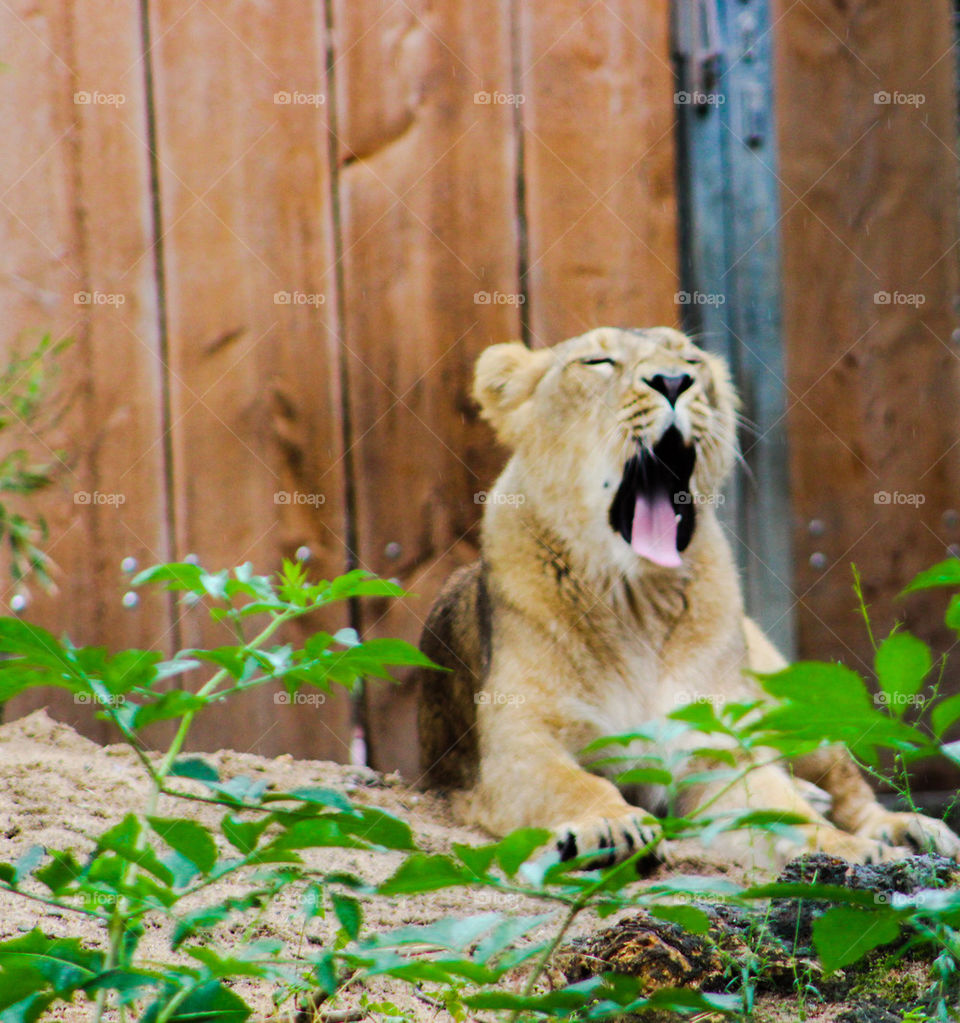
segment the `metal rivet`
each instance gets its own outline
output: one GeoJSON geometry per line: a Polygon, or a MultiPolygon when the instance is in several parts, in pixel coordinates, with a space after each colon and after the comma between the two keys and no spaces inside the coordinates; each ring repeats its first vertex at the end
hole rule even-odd
{"type": "Polygon", "coordinates": [[[14,613],[18,613],[26,608],[27,602],[27,597],[23,594],[15,594],[10,601],[10,608],[14,613]]]}
{"type": "Polygon", "coordinates": [[[945,527],[951,529],[956,528],[959,523],[960,525],[960,514],[954,509],[947,509],[942,516],[942,522],[945,527]]]}
{"type": "Polygon", "coordinates": [[[401,544],[395,541],[391,541],[386,544],[384,551],[386,557],[391,560],[396,560],[401,556],[402,552],[401,544]]]}
{"type": "Polygon", "coordinates": [[[812,568],[818,571],[821,571],[827,567],[828,563],[827,555],[822,552],[817,551],[812,554],[809,559],[809,563],[812,568]]]}
{"type": "Polygon", "coordinates": [[[121,564],[121,569],[123,572],[130,573],[135,572],[138,566],[138,562],[136,558],[132,556],[127,556],[122,559],[121,564]]]}
{"type": "Polygon", "coordinates": [[[312,551],[307,545],[302,545],[296,549],[295,556],[296,560],[303,562],[309,561],[312,556],[312,551]]]}
{"type": "Polygon", "coordinates": [[[194,553],[189,553],[183,558],[184,563],[195,565],[199,564],[199,557],[194,553]]]}
{"type": "Polygon", "coordinates": [[[128,591],[123,595],[121,603],[122,603],[123,607],[130,609],[135,608],[139,603],[139,596],[136,592],[128,591]]]}
{"type": "Polygon", "coordinates": [[[808,524],[808,532],[811,536],[816,537],[822,536],[826,530],[826,525],[823,520],[815,518],[810,520],[808,524]]]}

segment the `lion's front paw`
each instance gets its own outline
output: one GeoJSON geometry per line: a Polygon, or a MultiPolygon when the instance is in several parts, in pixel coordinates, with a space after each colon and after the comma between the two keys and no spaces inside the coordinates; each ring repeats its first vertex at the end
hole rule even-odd
{"type": "Polygon", "coordinates": [[[661,837],[661,829],[655,818],[641,810],[634,810],[627,813],[605,817],[593,817],[566,823],[555,829],[557,850],[563,862],[579,856],[591,855],[588,866],[594,868],[609,866],[626,859],[636,851],[646,846],[651,846],[651,853],[661,837]]]}
{"type": "Polygon", "coordinates": [[[882,811],[874,816],[867,824],[859,829],[857,834],[895,846],[907,846],[919,852],[933,852],[960,861],[960,838],[942,821],[922,814],[882,811]]]}

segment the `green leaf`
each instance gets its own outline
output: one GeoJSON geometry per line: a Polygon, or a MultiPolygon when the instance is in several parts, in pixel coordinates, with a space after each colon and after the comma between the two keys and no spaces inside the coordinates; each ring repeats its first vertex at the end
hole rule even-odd
{"type": "Polygon", "coordinates": [[[656,904],[647,907],[652,915],[656,918],[677,924],[690,933],[699,934],[707,934],[710,929],[710,918],[703,910],[694,906],[681,904],[669,905],[656,904]]]}
{"type": "Polygon", "coordinates": [[[84,876],[85,870],[76,859],[71,851],[52,850],[51,855],[51,861],[40,869],[35,871],[34,877],[49,888],[54,895],[58,895],[76,885],[77,881],[84,876]]]}
{"type": "Polygon", "coordinates": [[[951,557],[926,570],[919,573],[901,592],[900,596],[916,591],[945,586],[960,586],[960,559],[951,557]]]}
{"type": "Polygon", "coordinates": [[[77,938],[51,938],[36,929],[23,936],[0,944],[0,966],[5,971],[9,968],[17,969],[26,967],[39,973],[57,994],[66,994],[89,982],[103,970],[104,956],[102,952],[86,950],[77,938]]]}
{"type": "Polygon", "coordinates": [[[352,941],[357,939],[362,920],[362,912],[358,900],[352,897],[332,892],[330,896],[334,911],[341,925],[352,941]]]}
{"type": "Polygon", "coordinates": [[[45,854],[45,850],[43,846],[35,844],[27,849],[18,859],[14,865],[14,883],[19,883],[23,878],[32,874],[34,870],[44,858],[45,854]]]}
{"type": "Polygon", "coordinates": [[[210,873],[217,861],[217,849],[213,838],[207,829],[195,821],[185,818],[168,818],[151,816],[146,819],[154,831],[168,845],[196,867],[203,874],[210,873]]]}
{"type": "Polygon", "coordinates": [[[413,851],[416,847],[409,825],[385,811],[372,807],[355,807],[360,813],[328,815],[338,823],[345,833],[352,834],[365,841],[389,849],[403,851],[413,851]]]}
{"type": "Polygon", "coordinates": [[[900,933],[899,916],[894,911],[882,910],[871,912],[849,906],[835,906],[814,921],[813,928],[814,943],[825,971],[830,973],[839,968],[857,961],[869,951],[881,945],[896,941],[900,933]]]}
{"type": "Polygon", "coordinates": [[[265,816],[254,822],[246,822],[228,814],[221,820],[221,830],[229,842],[242,853],[246,854],[255,849],[262,833],[271,822],[269,817],[265,816]]]}
{"type": "Polygon", "coordinates": [[[646,767],[648,768],[634,768],[621,773],[616,777],[619,785],[644,784],[670,785],[674,778],[670,771],[663,769],[646,767]]]}
{"type": "Polygon", "coordinates": [[[415,853],[407,858],[393,875],[378,887],[379,894],[386,895],[416,894],[448,887],[475,883],[475,876],[472,871],[446,856],[415,853]]]}
{"type": "Polygon", "coordinates": [[[928,645],[907,632],[896,632],[886,638],[878,649],[875,656],[875,669],[882,691],[878,698],[884,697],[888,708],[896,717],[901,717],[932,667],[931,653],[928,645]]]}
{"type": "Polygon", "coordinates": [[[956,632],[960,633],[960,594],[955,594],[951,596],[945,616],[945,624],[956,632]]]}
{"type": "Polygon", "coordinates": [[[936,703],[930,714],[930,720],[934,733],[938,738],[942,737],[952,724],[960,718],[960,694],[956,694],[936,703]]]}
{"type": "Polygon", "coordinates": [[[200,566],[188,563],[167,563],[157,565],[142,571],[132,578],[131,585],[137,587],[150,583],[167,582],[166,590],[185,591],[201,594],[205,592],[200,578],[206,574],[200,566]]]}
{"type": "Polygon", "coordinates": [[[493,846],[497,862],[508,877],[513,877],[517,871],[531,856],[534,852],[552,840],[553,833],[543,828],[521,828],[510,833],[493,846]]]}
{"type": "Polygon", "coordinates": [[[185,777],[207,783],[219,783],[219,775],[216,769],[206,761],[198,757],[182,757],[176,759],[169,772],[171,776],[185,777]]]}
{"type": "MultiPolygon", "coordinates": [[[[170,1023],[243,1023],[251,1014],[251,1009],[241,997],[226,987],[217,979],[199,987],[183,1000],[172,1015],[168,1017],[170,1023]]],[[[141,1023],[153,1023],[168,1001],[169,997],[163,997],[149,1006],[141,1023]]]]}
{"type": "Polygon", "coordinates": [[[169,868],[160,861],[154,851],[148,846],[139,847],[137,843],[142,830],[139,820],[132,814],[127,814],[121,822],[101,835],[98,840],[98,849],[114,852],[123,859],[133,862],[152,874],[167,885],[173,884],[173,876],[169,868]]]}
{"type": "Polygon", "coordinates": [[[137,703],[129,699],[117,709],[116,713],[122,725],[132,731],[137,731],[156,721],[182,717],[187,713],[194,712],[206,706],[208,701],[190,692],[178,689],[174,689],[158,694],[152,702],[137,703]]]}

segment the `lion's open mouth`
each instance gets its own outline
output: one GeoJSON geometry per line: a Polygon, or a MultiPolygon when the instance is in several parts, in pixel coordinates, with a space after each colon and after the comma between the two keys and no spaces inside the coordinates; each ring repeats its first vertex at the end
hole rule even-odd
{"type": "Polygon", "coordinates": [[[611,526],[628,542],[636,553],[662,566],[675,567],[681,564],[680,554],[689,544],[694,528],[695,511],[689,487],[695,459],[694,448],[686,444],[677,428],[672,425],[652,449],[640,444],[638,453],[630,457],[624,467],[623,476],[609,513],[611,526]]]}

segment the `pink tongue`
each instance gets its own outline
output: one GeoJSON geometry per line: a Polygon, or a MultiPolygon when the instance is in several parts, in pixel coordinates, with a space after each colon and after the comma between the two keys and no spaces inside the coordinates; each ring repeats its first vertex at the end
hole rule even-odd
{"type": "Polygon", "coordinates": [[[666,494],[657,494],[651,498],[644,496],[637,496],[631,534],[631,546],[636,553],[662,566],[669,567],[676,567],[682,564],[677,547],[677,519],[671,498],[666,494]]]}

